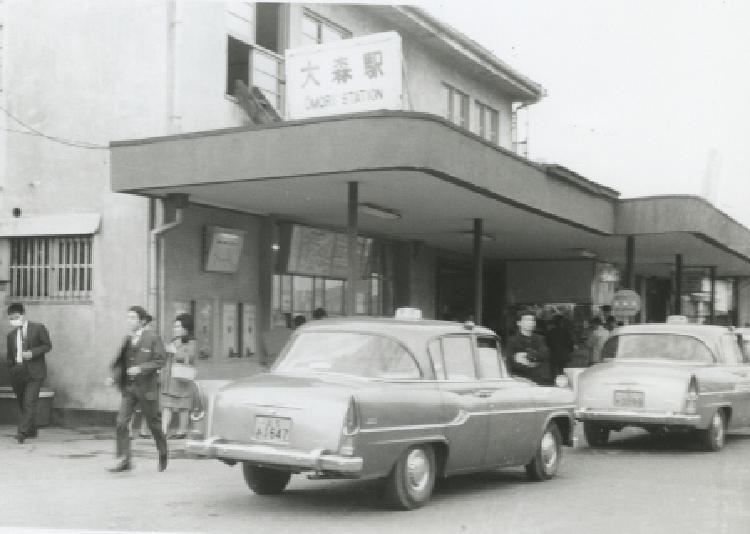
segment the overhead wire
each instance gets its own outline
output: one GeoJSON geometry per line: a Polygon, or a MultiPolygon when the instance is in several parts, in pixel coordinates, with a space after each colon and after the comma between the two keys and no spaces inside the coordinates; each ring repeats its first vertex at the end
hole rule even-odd
{"type": "Polygon", "coordinates": [[[108,150],[110,146],[82,141],[68,139],[60,137],[49,135],[29,125],[14,115],[4,107],[0,105],[0,111],[4,112],[9,118],[24,128],[28,130],[28,133],[10,128],[0,128],[3,130],[15,133],[38,136],[57,143],[72,147],[84,149],[97,150],[108,150]]]}

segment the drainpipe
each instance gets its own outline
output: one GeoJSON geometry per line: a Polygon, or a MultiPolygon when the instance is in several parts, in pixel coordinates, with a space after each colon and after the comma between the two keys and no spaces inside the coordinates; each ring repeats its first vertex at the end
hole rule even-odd
{"type": "Polygon", "coordinates": [[[156,315],[157,332],[161,330],[165,313],[164,298],[165,293],[164,282],[164,259],[163,234],[181,224],[183,219],[183,208],[187,203],[187,195],[177,194],[169,194],[166,200],[160,199],[156,206],[157,214],[156,221],[163,221],[166,203],[171,201],[175,207],[175,218],[172,222],[159,224],[149,231],[149,246],[148,305],[147,309],[156,315]]]}

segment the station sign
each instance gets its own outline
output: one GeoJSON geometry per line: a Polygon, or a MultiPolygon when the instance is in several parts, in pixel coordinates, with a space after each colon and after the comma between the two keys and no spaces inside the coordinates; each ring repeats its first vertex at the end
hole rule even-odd
{"type": "Polygon", "coordinates": [[[376,110],[403,110],[403,82],[401,37],[397,32],[384,32],[317,45],[288,49],[285,53],[286,97],[287,119],[297,119],[376,110]]]}
{"type": "Polygon", "coordinates": [[[614,295],[612,303],[612,313],[614,316],[625,317],[633,317],[641,310],[641,299],[639,294],[632,290],[626,289],[618,290],[614,295]]]}

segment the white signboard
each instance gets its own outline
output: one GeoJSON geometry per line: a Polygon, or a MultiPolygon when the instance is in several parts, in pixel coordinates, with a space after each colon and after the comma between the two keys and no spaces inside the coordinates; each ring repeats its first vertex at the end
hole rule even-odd
{"type": "Polygon", "coordinates": [[[401,39],[397,32],[385,32],[318,45],[289,49],[285,52],[287,119],[294,119],[386,109],[402,110],[402,62],[401,39]]]}

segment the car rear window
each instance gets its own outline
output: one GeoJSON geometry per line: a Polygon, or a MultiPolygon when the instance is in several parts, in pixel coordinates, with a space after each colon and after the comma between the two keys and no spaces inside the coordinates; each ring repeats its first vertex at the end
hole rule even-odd
{"type": "Polygon", "coordinates": [[[381,335],[365,333],[339,332],[305,332],[298,335],[273,371],[278,372],[303,372],[341,374],[360,377],[386,379],[421,379],[421,372],[411,353],[394,339],[381,335]]]}
{"type": "Polygon", "coordinates": [[[711,352],[703,342],[690,336],[670,334],[655,334],[632,334],[616,335],[607,340],[602,350],[602,358],[633,359],[662,359],[680,361],[703,362],[710,363],[714,361],[711,352]]]}

